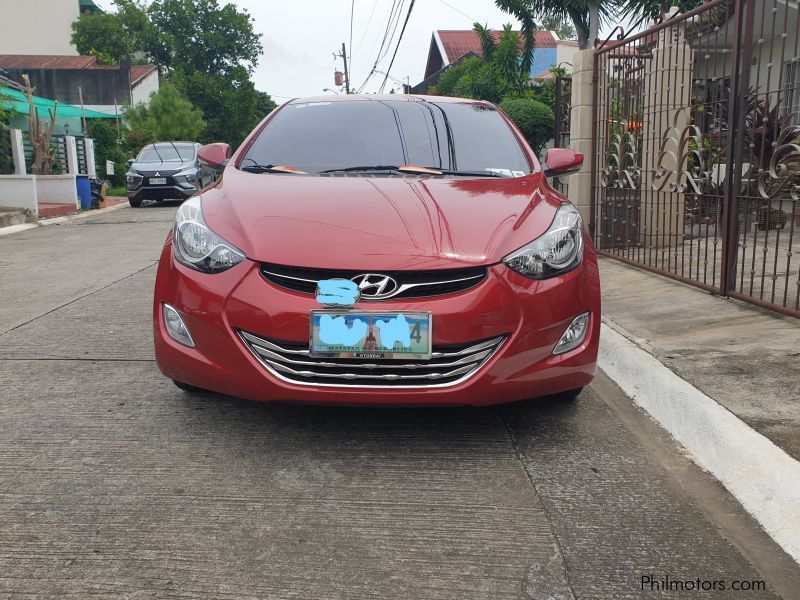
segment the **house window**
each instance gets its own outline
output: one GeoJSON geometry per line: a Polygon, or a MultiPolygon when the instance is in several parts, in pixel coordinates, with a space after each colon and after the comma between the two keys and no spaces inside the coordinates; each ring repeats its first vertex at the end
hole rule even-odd
{"type": "Polygon", "coordinates": [[[785,63],[784,76],[784,97],[782,109],[784,116],[792,114],[791,123],[794,125],[800,125],[800,58],[796,58],[785,63]]]}

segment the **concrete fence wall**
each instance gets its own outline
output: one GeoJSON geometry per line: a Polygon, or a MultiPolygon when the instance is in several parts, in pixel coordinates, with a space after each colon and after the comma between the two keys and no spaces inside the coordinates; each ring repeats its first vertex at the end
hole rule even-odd
{"type": "Polygon", "coordinates": [[[37,188],[36,176],[30,175],[15,175],[0,175],[0,206],[7,208],[17,208],[26,210],[31,217],[38,217],[37,188]]]}
{"type": "Polygon", "coordinates": [[[569,180],[569,191],[570,199],[578,208],[582,216],[585,226],[589,226],[592,194],[591,175],[595,159],[592,143],[592,133],[594,125],[593,102],[593,77],[594,49],[575,52],[573,60],[572,90],[570,128],[570,148],[583,153],[585,157],[584,164],[580,172],[571,176],[569,180]]]}

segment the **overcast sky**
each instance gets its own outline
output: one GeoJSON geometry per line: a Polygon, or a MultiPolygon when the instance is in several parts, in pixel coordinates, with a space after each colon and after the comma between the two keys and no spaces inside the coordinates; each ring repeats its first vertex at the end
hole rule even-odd
{"type": "MultiPolygon", "coordinates": [[[[350,46],[350,24],[351,0],[235,0],[234,4],[247,10],[255,20],[255,30],[261,34],[264,52],[254,76],[256,87],[273,95],[279,103],[289,98],[323,94],[323,88],[334,88],[333,71],[343,66],[340,59],[334,60],[332,53],[340,50],[343,41],[350,46]]],[[[390,74],[394,78],[405,81],[407,75],[413,85],[422,80],[432,31],[436,29],[471,29],[475,20],[496,29],[509,22],[517,24],[515,20],[495,7],[493,0],[417,0],[390,74]]],[[[353,47],[347,51],[352,57],[351,80],[356,87],[361,86],[375,63],[381,41],[385,32],[393,0],[354,0],[353,47]]],[[[379,62],[378,69],[386,72],[411,0],[404,0],[402,17],[387,55],[379,62]]],[[[384,78],[375,74],[364,91],[376,92],[384,78]]],[[[111,0],[94,0],[105,10],[113,7],[111,0]]],[[[390,80],[387,84],[386,92],[393,86],[399,91],[399,84],[390,80]]]]}

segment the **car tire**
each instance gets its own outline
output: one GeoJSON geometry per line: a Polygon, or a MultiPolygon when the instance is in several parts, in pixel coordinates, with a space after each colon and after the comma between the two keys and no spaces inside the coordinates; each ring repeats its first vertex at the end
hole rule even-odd
{"type": "Polygon", "coordinates": [[[581,393],[584,388],[582,387],[562,392],[553,395],[552,398],[557,401],[566,403],[574,401],[581,393]]]}
{"type": "Polygon", "coordinates": [[[180,389],[186,392],[191,393],[199,393],[204,391],[203,389],[180,382],[176,380],[173,380],[173,383],[180,389]]]}
{"type": "Polygon", "coordinates": [[[128,201],[129,201],[129,205],[133,208],[138,208],[142,205],[142,201],[141,199],[129,198],[128,201]]]}

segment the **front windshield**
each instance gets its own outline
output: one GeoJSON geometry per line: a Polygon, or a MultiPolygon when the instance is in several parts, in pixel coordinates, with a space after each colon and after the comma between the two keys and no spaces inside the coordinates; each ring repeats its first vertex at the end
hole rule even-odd
{"type": "Polygon", "coordinates": [[[515,136],[495,107],[470,103],[356,100],[352,101],[299,103],[284,106],[258,136],[240,166],[289,166],[308,173],[316,173],[366,166],[390,166],[415,165],[452,171],[493,174],[505,177],[518,177],[530,173],[530,166],[515,136]]]}
{"type": "Polygon", "coordinates": [[[146,146],[140,153],[136,162],[145,163],[176,162],[184,162],[193,160],[194,156],[194,147],[189,145],[171,144],[155,144],[157,145],[146,146]]]}

